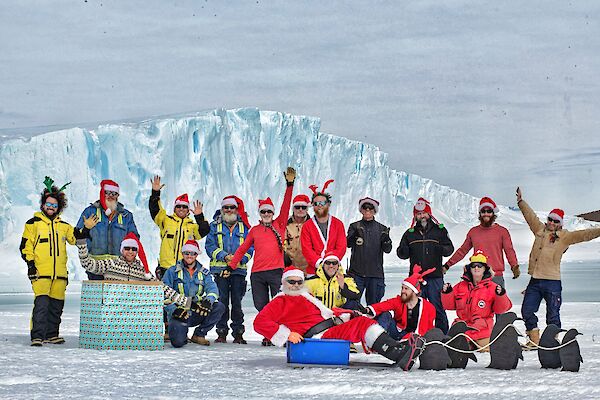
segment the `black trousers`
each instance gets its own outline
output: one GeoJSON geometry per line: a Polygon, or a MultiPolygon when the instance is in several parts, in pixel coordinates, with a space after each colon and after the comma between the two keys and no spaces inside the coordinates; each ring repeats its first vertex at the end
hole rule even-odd
{"type": "Polygon", "coordinates": [[[64,300],[60,300],[52,298],[46,295],[36,296],[34,302],[34,306],[32,316],[32,320],[31,339],[39,339],[43,340],[53,338],[59,336],[59,328],[64,306],[64,300]]]}
{"type": "Polygon", "coordinates": [[[253,300],[255,308],[260,312],[280,290],[283,271],[283,269],[279,268],[277,269],[258,272],[252,272],[250,278],[253,300]]]}

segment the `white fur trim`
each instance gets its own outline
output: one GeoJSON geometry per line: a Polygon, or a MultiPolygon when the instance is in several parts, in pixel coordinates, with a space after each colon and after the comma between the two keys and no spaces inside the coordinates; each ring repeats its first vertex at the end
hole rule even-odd
{"type": "Polygon", "coordinates": [[[113,212],[114,211],[109,208],[108,208],[104,210],[105,215],[110,216],[113,212]]]}
{"type": "Polygon", "coordinates": [[[228,205],[232,205],[237,207],[237,203],[235,199],[233,198],[224,198],[221,203],[221,207],[228,205]]]}
{"type": "Polygon", "coordinates": [[[331,255],[327,256],[322,259],[323,262],[329,260],[337,260],[339,264],[341,261],[337,256],[333,254],[334,255],[331,255]]]}
{"type": "Polygon", "coordinates": [[[414,209],[418,211],[425,211],[425,210],[427,207],[427,203],[426,203],[423,201],[417,201],[414,206],[414,209]]]}
{"type": "Polygon", "coordinates": [[[109,184],[105,184],[103,187],[104,190],[107,191],[112,191],[118,193],[120,192],[120,190],[118,186],[111,185],[109,184]]]}
{"type": "Polygon", "coordinates": [[[189,202],[187,202],[180,200],[176,200],[175,202],[175,206],[180,205],[185,205],[189,207],[189,202]]]}
{"type": "Polygon", "coordinates": [[[290,277],[293,277],[302,278],[303,281],[304,279],[304,274],[302,270],[298,269],[294,269],[283,273],[282,278],[282,284],[283,282],[283,281],[290,277]]]}
{"type": "Polygon", "coordinates": [[[264,204],[259,207],[259,211],[264,210],[269,210],[273,212],[275,211],[274,206],[269,204],[264,204]]]}
{"type": "Polygon", "coordinates": [[[199,255],[200,254],[202,254],[202,251],[198,248],[200,247],[189,244],[184,244],[186,245],[182,246],[181,252],[188,251],[194,252],[199,255]]]}
{"type": "Polygon", "coordinates": [[[283,347],[283,346],[288,340],[289,335],[291,331],[289,328],[282,324],[281,326],[280,324],[278,331],[272,336],[271,341],[274,344],[279,347],[283,347]]]}
{"type": "Polygon", "coordinates": [[[136,241],[133,239],[127,239],[123,240],[120,247],[120,251],[123,252],[124,247],[133,247],[137,248],[139,247],[137,241],[136,241]]]}
{"type": "Polygon", "coordinates": [[[147,280],[151,280],[153,277],[152,273],[148,272],[144,274],[144,275],[146,279],[147,280]]]}
{"type": "Polygon", "coordinates": [[[306,206],[306,207],[310,206],[310,204],[306,202],[300,201],[296,201],[298,202],[293,203],[293,206],[306,206]]]}
{"type": "Polygon", "coordinates": [[[364,203],[365,205],[365,203],[373,205],[375,213],[379,212],[378,211],[379,206],[379,202],[374,199],[368,197],[361,199],[359,202],[359,213],[361,210],[364,203]]]}
{"type": "Polygon", "coordinates": [[[555,220],[559,220],[562,225],[563,222],[563,218],[558,215],[559,214],[554,213],[550,213],[547,217],[555,220]]]}
{"type": "Polygon", "coordinates": [[[479,211],[480,211],[484,208],[491,208],[495,214],[499,212],[499,211],[498,207],[494,206],[492,203],[486,202],[479,205],[479,211]]]}
{"type": "Polygon", "coordinates": [[[342,313],[344,314],[340,314],[339,317],[343,322],[347,322],[350,321],[351,317],[351,313],[342,313]]]}
{"type": "Polygon", "coordinates": [[[409,282],[405,280],[402,284],[410,288],[414,293],[418,295],[419,293],[419,292],[416,287],[409,282]]]}
{"type": "Polygon", "coordinates": [[[325,319],[331,318],[334,316],[334,312],[328,308],[318,299],[310,294],[306,292],[300,294],[320,310],[321,314],[321,316],[325,319]]]}
{"type": "Polygon", "coordinates": [[[364,342],[366,346],[370,349],[381,334],[385,333],[385,329],[378,324],[372,324],[366,331],[364,337],[364,342]]]}
{"type": "Polygon", "coordinates": [[[373,307],[369,305],[367,308],[370,309],[373,315],[374,316],[368,315],[363,315],[371,319],[377,318],[376,317],[377,315],[373,307]]]}

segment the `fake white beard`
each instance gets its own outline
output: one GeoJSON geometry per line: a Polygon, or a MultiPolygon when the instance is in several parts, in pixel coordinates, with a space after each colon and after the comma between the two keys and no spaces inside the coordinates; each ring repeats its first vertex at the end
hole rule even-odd
{"type": "Polygon", "coordinates": [[[281,288],[282,293],[287,294],[285,295],[296,296],[301,295],[304,293],[308,293],[308,291],[307,289],[303,284],[300,290],[294,291],[290,290],[288,285],[284,283],[281,288]]]}
{"type": "Polygon", "coordinates": [[[425,218],[421,219],[419,221],[422,227],[425,228],[427,226],[428,222],[429,221],[425,218]]]}
{"type": "Polygon", "coordinates": [[[222,217],[225,223],[229,225],[233,225],[236,221],[237,222],[238,215],[236,214],[223,214],[222,217]]]}
{"type": "Polygon", "coordinates": [[[106,203],[107,210],[114,211],[117,209],[117,201],[115,201],[105,200],[105,205],[106,203]]]}

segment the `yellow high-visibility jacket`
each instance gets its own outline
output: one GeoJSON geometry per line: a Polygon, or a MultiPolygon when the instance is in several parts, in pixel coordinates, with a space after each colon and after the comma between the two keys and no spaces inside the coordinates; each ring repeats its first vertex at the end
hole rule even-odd
{"type": "MultiPolygon", "coordinates": [[[[345,275],[344,279],[345,285],[344,289],[340,290],[340,286],[334,275],[331,279],[328,279],[323,269],[323,264],[320,264],[315,275],[305,280],[305,284],[309,292],[314,296],[323,302],[326,307],[330,308],[343,306],[347,300],[358,300],[360,297],[360,293],[353,278],[345,275]]],[[[340,269],[342,268],[340,264],[340,269]]]]}

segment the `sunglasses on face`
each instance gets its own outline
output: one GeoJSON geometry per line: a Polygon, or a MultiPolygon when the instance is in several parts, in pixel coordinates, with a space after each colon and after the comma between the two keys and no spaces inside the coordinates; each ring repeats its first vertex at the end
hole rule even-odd
{"type": "Polygon", "coordinates": [[[485,268],[485,266],[481,264],[474,264],[470,267],[473,268],[485,268]]]}
{"type": "Polygon", "coordinates": [[[306,210],[307,210],[308,207],[306,206],[294,206],[294,209],[301,210],[299,209],[306,210]]]}
{"type": "Polygon", "coordinates": [[[57,203],[53,203],[47,202],[45,203],[45,207],[57,209],[58,208],[58,204],[57,203]]]}
{"type": "Polygon", "coordinates": [[[106,196],[117,197],[119,196],[119,193],[118,192],[110,191],[106,191],[104,192],[106,196]]]}
{"type": "Polygon", "coordinates": [[[188,209],[189,207],[185,205],[177,205],[176,204],[175,209],[188,209]]]}
{"type": "Polygon", "coordinates": [[[193,256],[198,255],[194,252],[189,251],[185,251],[181,253],[185,256],[190,256],[195,255],[193,256]]]}
{"type": "Polygon", "coordinates": [[[480,211],[480,214],[493,214],[493,210],[488,208],[485,208],[480,211]]]}
{"type": "Polygon", "coordinates": [[[126,251],[136,251],[137,253],[138,249],[135,247],[126,246],[122,248],[126,251]]]}
{"type": "Polygon", "coordinates": [[[317,202],[313,202],[313,206],[316,207],[320,206],[322,207],[327,205],[329,203],[326,201],[315,201],[317,202]]]}
{"type": "Polygon", "coordinates": [[[370,211],[374,211],[374,206],[367,204],[366,204],[361,207],[363,210],[370,211]]]}
{"type": "Polygon", "coordinates": [[[329,266],[330,265],[338,265],[339,263],[338,261],[332,260],[326,260],[328,261],[324,261],[324,264],[329,266]]]}
{"type": "Polygon", "coordinates": [[[260,210],[260,214],[273,214],[273,211],[269,210],[260,210]]]}
{"type": "Polygon", "coordinates": [[[560,224],[560,222],[561,221],[557,220],[551,218],[548,218],[548,222],[552,222],[556,224],[560,224]]]}
{"type": "Polygon", "coordinates": [[[286,280],[287,283],[291,285],[301,285],[303,284],[303,280],[286,280]]]}
{"type": "Polygon", "coordinates": [[[238,208],[235,206],[223,206],[223,208],[222,206],[223,210],[234,210],[238,208]]]}

